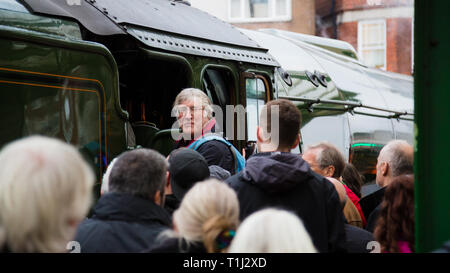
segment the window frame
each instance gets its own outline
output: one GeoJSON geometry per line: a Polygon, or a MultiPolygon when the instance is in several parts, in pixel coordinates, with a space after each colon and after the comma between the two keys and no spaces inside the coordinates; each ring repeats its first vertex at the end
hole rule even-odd
{"type": "Polygon", "coordinates": [[[387,69],[387,28],[386,19],[378,19],[374,20],[364,20],[358,21],[358,30],[357,37],[358,49],[358,53],[363,60],[364,64],[366,62],[365,61],[363,57],[363,50],[367,48],[370,50],[374,50],[383,49],[384,51],[384,66],[378,68],[385,70],[387,69]],[[384,43],[383,47],[379,46],[363,47],[363,25],[372,24],[379,24],[381,23],[384,30],[384,43]]]}
{"type": "Polygon", "coordinates": [[[269,16],[267,17],[258,18],[244,17],[245,4],[245,0],[240,0],[240,17],[231,17],[231,1],[233,0],[228,0],[228,12],[227,16],[228,18],[228,22],[233,23],[242,23],[265,22],[279,22],[288,21],[292,20],[292,0],[286,0],[286,7],[287,15],[281,16],[276,15],[276,0],[268,0],[269,10],[269,16]]]}

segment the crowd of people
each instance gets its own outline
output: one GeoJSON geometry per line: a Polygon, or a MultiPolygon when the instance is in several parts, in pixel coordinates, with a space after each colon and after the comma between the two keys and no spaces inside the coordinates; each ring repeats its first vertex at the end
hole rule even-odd
{"type": "Polygon", "coordinates": [[[78,242],[81,253],[105,252],[146,253],[324,253],[333,252],[366,253],[372,251],[371,242],[379,243],[381,253],[414,252],[414,203],[413,148],[406,141],[394,140],[386,144],[379,154],[376,169],[376,182],[381,189],[367,196],[361,197],[362,178],[354,166],[346,162],[341,152],[330,143],[324,142],[308,147],[302,155],[290,153],[300,142],[301,113],[294,104],[286,100],[272,100],[262,108],[257,129],[257,152],[246,160],[227,140],[214,134],[218,129],[211,111],[211,101],[201,90],[189,88],[182,91],[177,97],[174,104],[182,134],[171,154],[166,158],[154,150],[142,148],[124,152],[110,163],[102,179],[101,198],[93,205],[92,190],[95,179],[91,169],[75,148],[59,140],[38,136],[34,136],[15,141],[4,147],[0,154],[0,252],[66,252],[68,241],[78,242]],[[278,123],[278,132],[272,131],[271,125],[275,119],[278,123]]]}

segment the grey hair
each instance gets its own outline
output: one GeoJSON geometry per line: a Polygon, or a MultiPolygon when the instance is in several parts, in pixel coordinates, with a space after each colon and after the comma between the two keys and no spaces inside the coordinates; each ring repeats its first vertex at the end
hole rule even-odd
{"type": "Polygon", "coordinates": [[[163,156],[154,150],[148,149],[138,149],[126,152],[118,157],[111,171],[109,178],[109,192],[116,192],[125,193],[151,200],[152,200],[158,190],[163,196],[164,192],[165,182],[168,164],[163,156]]]}
{"type": "Polygon", "coordinates": [[[175,107],[185,101],[195,101],[198,99],[203,107],[206,113],[206,117],[209,119],[212,119],[213,112],[212,103],[210,99],[202,90],[195,88],[186,88],[181,91],[176,97],[174,102],[173,107],[175,107]]]}
{"type": "Polygon", "coordinates": [[[392,176],[394,177],[406,174],[413,174],[413,158],[412,147],[409,143],[404,140],[394,140],[389,142],[383,148],[380,152],[380,160],[388,163],[390,167],[392,176]],[[409,153],[404,149],[409,147],[412,153],[409,153]]]}
{"type": "Polygon", "coordinates": [[[316,161],[320,169],[322,169],[328,166],[334,166],[335,170],[333,176],[335,178],[339,178],[342,174],[345,167],[345,161],[344,157],[337,147],[330,143],[326,142],[322,142],[308,147],[308,149],[318,149],[319,151],[316,157],[316,161]]]}

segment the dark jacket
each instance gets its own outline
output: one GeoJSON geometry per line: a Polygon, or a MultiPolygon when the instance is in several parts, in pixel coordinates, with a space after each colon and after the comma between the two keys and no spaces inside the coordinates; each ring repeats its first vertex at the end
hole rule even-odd
{"type": "Polygon", "coordinates": [[[359,203],[360,203],[361,208],[366,219],[368,220],[369,216],[382,201],[384,197],[384,194],[386,187],[384,187],[362,198],[359,203]]]}
{"type": "MultiPolygon", "coordinates": [[[[225,143],[215,140],[211,140],[206,142],[197,148],[197,152],[198,152],[206,159],[208,166],[217,165],[226,170],[231,174],[235,174],[235,162],[233,154],[229,147],[225,143]]],[[[215,121],[216,120],[212,119],[205,128],[202,134],[202,136],[207,134],[216,132],[216,126],[215,121]]],[[[194,140],[187,141],[182,139],[176,143],[175,148],[188,147],[194,140]]]]}
{"type": "Polygon", "coordinates": [[[240,204],[240,216],[241,220],[254,212],[267,207],[277,207],[292,211],[301,218],[317,249],[321,252],[331,252],[343,250],[343,244],[345,240],[344,225],[344,218],[338,196],[333,184],[323,177],[314,173],[300,156],[289,153],[273,152],[275,153],[261,153],[251,156],[247,161],[245,169],[238,174],[231,177],[226,181],[237,193],[240,204]]]}
{"type": "Polygon", "coordinates": [[[174,237],[176,238],[167,238],[157,241],[154,246],[150,249],[144,252],[157,253],[207,253],[206,249],[202,243],[193,243],[187,244],[186,240],[182,238],[174,237]]]}
{"type": "Polygon", "coordinates": [[[232,174],[235,174],[235,164],[233,155],[229,147],[225,144],[219,141],[215,140],[211,140],[207,142],[198,147],[197,151],[206,159],[208,166],[215,165],[219,166],[232,174]]]}
{"type": "Polygon", "coordinates": [[[168,212],[170,216],[172,216],[174,211],[179,208],[180,203],[181,203],[176,197],[174,194],[168,194],[170,195],[166,195],[165,198],[164,209],[168,212]]]}
{"type": "Polygon", "coordinates": [[[368,245],[369,242],[374,241],[374,239],[373,234],[363,229],[347,224],[345,224],[345,230],[346,236],[345,249],[346,249],[348,253],[368,253],[372,250],[371,249],[367,249],[368,245]]]}
{"type": "Polygon", "coordinates": [[[369,217],[368,220],[366,228],[366,230],[373,233],[375,229],[379,216],[379,214],[381,210],[381,204],[379,204],[372,212],[369,217]]]}
{"type": "Polygon", "coordinates": [[[92,218],[84,220],[79,226],[75,240],[80,243],[82,253],[88,253],[99,252],[103,253],[116,252],[122,253],[131,252],[140,252],[151,247],[155,239],[160,232],[170,227],[171,223],[169,214],[161,207],[149,200],[122,193],[108,193],[101,197],[95,207],[92,218]]]}

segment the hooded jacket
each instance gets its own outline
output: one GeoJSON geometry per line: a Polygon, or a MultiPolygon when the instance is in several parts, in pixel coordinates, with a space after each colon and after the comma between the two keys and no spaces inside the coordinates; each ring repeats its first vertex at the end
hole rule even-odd
{"type": "Polygon", "coordinates": [[[80,243],[82,253],[109,253],[114,252],[118,253],[139,252],[152,247],[155,240],[159,233],[164,230],[169,228],[171,224],[170,216],[166,210],[153,202],[142,198],[127,194],[121,193],[108,193],[101,197],[95,207],[93,217],[85,220],[79,225],[75,240],[80,243]]]}
{"type": "Polygon", "coordinates": [[[255,154],[249,158],[243,171],[229,178],[226,182],[236,191],[240,204],[240,215],[241,221],[254,212],[267,207],[275,207],[291,211],[298,215],[303,222],[317,249],[321,252],[327,252],[344,251],[345,234],[344,229],[344,218],[338,195],[332,183],[323,177],[313,172],[305,161],[298,155],[282,152],[255,154]]]}

